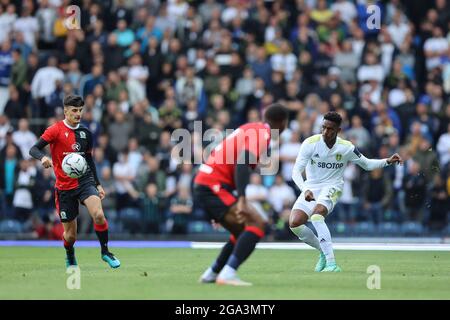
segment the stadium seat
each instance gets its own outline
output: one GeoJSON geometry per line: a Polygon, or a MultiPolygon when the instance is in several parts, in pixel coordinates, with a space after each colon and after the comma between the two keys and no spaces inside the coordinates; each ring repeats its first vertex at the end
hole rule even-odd
{"type": "Polygon", "coordinates": [[[214,230],[210,223],[209,223],[205,221],[193,221],[188,223],[188,233],[198,234],[199,233],[212,233],[215,231],[214,230]]]}
{"type": "Polygon", "coordinates": [[[366,221],[368,222],[359,222],[354,225],[353,230],[354,235],[361,236],[372,236],[376,234],[376,228],[373,222],[372,222],[366,221]]]}
{"type": "Polygon", "coordinates": [[[398,223],[390,222],[383,222],[378,225],[378,235],[383,236],[401,236],[401,229],[399,224],[398,223]]]}
{"type": "Polygon", "coordinates": [[[11,219],[9,219],[0,222],[0,233],[21,233],[23,229],[23,227],[21,223],[19,221],[11,219]]]}
{"type": "Polygon", "coordinates": [[[126,208],[120,211],[120,219],[123,224],[123,229],[131,233],[135,233],[143,231],[142,230],[142,219],[140,210],[135,208],[126,208]]]}
{"type": "Polygon", "coordinates": [[[450,236],[450,221],[449,223],[445,229],[444,230],[444,236],[450,236]]]}
{"type": "Polygon", "coordinates": [[[330,227],[334,236],[349,236],[352,232],[352,228],[350,225],[343,222],[335,222],[330,224],[330,227]]]}
{"type": "Polygon", "coordinates": [[[121,222],[116,222],[112,220],[108,220],[108,229],[110,233],[121,233],[123,231],[123,227],[121,222]]]}
{"type": "Polygon", "coordinates": [[[405,222],[401,225],[402,233],[403,235],[408,236],[418,236],[423,235],[424,231],[425,231],[423,226],[421,223],[410,221],[406,222],[405,222]]]}

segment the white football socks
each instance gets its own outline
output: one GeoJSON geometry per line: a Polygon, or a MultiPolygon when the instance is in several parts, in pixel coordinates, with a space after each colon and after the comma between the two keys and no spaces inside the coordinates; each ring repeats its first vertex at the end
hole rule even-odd
{"type": "Polygon", "coordinates": [[[311,221],[317,232],[318,236],[319,243],[323,253],[324,253],[326,258],[327,264],[335,262],[334,252],[333,251],[330,231],[329,230],[324,220],[325,219],[322,215],[318,214],[313,214],[311,217],[311,221]]]}
{"type": "Polygon", "coordinates": [[[320,251],[322,251],[320,244],[318,239],[314,233],[310,228],[305,225],[301,225],[296,227],[290,228],[293,233],[303,242],[320,251]]]}

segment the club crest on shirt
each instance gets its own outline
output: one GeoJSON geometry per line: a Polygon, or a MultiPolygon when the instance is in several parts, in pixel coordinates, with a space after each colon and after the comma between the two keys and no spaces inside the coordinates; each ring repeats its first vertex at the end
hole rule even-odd
{"type": "Polygon", "coordinates": [[[336,161],[341,161],[342,159],[342,155],[340,154],[336,154],[336,161]]]}
{"type": "Polygon", "coordinates": [[[69,134],[68,132],[65,132],[65,137],[67,138],[69,134]]]}
{"type": "Polygon", "coordinates": [[[81,149],[81,145],[77,142],[78,143],[74,143],[72,146],[72,149],[75,151],[80,151],[81,149]]]}
{"type": "Polygon", "coordinates": [[[82,139],[86,139],[86,133],[83,131],[81,131],[80,134],[80,138],[82,139]]]}

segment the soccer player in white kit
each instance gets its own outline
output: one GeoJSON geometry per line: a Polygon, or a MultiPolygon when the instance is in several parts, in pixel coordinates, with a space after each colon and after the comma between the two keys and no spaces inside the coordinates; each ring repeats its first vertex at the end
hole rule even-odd
{"type": "Polygon", "coordinates": [[[305,139],[300,148],[293,170],[293,179],[302,192],[295,203],[291,212],[289,222],[290,229],[300,240],[320,251],[320,256],[315,268],[316,272],[338,272],[342,269],[336,264],[332,244],[330,232],[325,222],[325,217],[331,213],[342,193],[344,171],[348,162],[353,162],[365,170],[369,171],[379,168],[383,168],[392,164],[402,164],[403,160],[397,153],[386,159],[369,159],[362,155],[351,142],[338,137],[342,120],[341,116],[336,112],[328,112],[324,117],[322,128],[322,134],[315,135],[305,139]],[[305,224],[309,219],[317,232],[317,236],[305,224]],[[302,174],[306,168],[306,180],[304,180],[302,174]]]}

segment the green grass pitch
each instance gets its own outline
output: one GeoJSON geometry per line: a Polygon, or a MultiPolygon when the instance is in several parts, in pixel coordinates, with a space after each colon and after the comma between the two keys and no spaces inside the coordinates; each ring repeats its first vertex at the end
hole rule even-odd
{"type": "Polygon", "coordinates": [[[66,282],[69,275],[65,273],[64,252],[63,248],[1,247],[0,252],[0,299],[185,299],[190,300],[205,299],[209,300],[244,299],[292,299],[296,300],[315,299],[450,299],[450,252],[352,251],[336,251],[337,260],[344,272],[331,274],[315,273],[313,269],[317,258],[317,253],[313,251],[298,250],[256,250],[239,271],[240,278],[254,283],[253,287],[228,287],[197,283],[198,277],[217,255],[218,250],[184,249],[111,249],[122,261],[122,266],[118,269],[110,269],[100,258],[98,249],[80,248],[76,250],[78,262],[81,270],[81,290],[67,290],[66,282]],[[381,270],[381,288],[369,290],[366,285],[369,275],[366,268],[371,265],[378,265],[381,270]]]}

